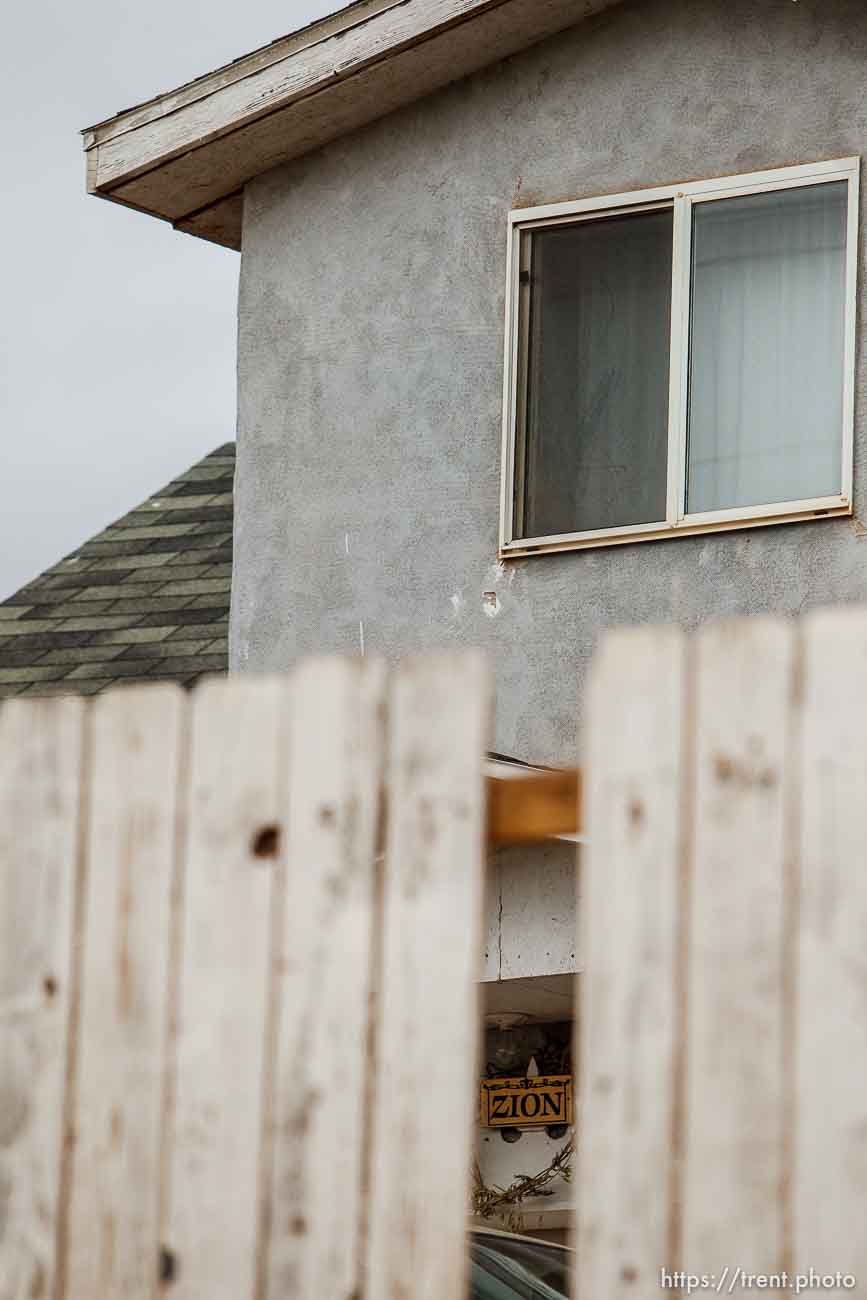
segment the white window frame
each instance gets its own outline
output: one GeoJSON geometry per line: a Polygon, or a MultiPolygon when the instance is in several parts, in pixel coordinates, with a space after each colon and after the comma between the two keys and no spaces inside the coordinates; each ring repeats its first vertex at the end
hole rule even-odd
{"type": "Polygon", "coordinates": [[[508,219],[507,270],[499,554],[501,558],[637,542],[851,514],[855,383],[856,300],[858,255],[860,157],[851,157],[739,175],[697,181],[510,211],[508,219]],[[696,203],[841,180],[848,183],[841,494],[833,496],[690,514],[686,513],[687,395],[690,325],[690,281],[692,210],[696,203]],[[516,537],[515,465],[518,428],[520,326],[519,296],[521,235],[524,231],[579,221],[588,214],[618,215],[658,205],[673,207],[673,228],[667,500],[665,521],[535,537],[516,537]]]}

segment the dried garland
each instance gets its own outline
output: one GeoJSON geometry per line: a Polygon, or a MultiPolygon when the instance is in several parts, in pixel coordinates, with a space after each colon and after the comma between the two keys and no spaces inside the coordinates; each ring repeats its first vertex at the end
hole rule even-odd
{"type": "Polygon", "coordinates": [[[554,1156],[546,1167],[534,1175],[519,1175],[509,1187],[489,1186],[484,1182],[478,1162],[474,1161],[473,1170],[472,1211],[475,1216],[487,1219],[521,1205],[528,1197],[553,1195],[554,1191],[547,1186],[557,1177],[567,1182],[571,1181],[571,1162],[574,1151],[574,1139],[570,1139],[554,1156]]]}

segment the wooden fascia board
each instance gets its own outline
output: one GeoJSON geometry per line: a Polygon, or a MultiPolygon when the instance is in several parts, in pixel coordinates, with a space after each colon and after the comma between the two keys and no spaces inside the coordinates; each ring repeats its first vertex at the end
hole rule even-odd
{"type": "MultiPolygon", "coordinates": [[[[192,148],[201,148],[214,138],[242,127],[351,76],[418,43],[431,40],[450,27],[505,5],[515,5],[516,0],[406,0],[401,4],[324,41],[317,42],[296,54],[258,68],[238,80],[216,86],[211,92],[203,85],[197,98],[178,107],[171,107],[171,96],[167,97],[166,111],[141,122],[134,130],[129,130],[122,114],[115,119],[113,129],[94,139],[98,149],[97,189],[109,189],[192,148]]],[[[567,6],[578,12],[587,5],[567,0],[567,6]]],[[[546,0],[535,0],[542,9],[546,0]]]]}
{"type": "Polygon", "coordinates": [[[366,21],[384,10],[403,4],[406,0],[358,0],[345,8],[300,30],[256,50],[177,88],[148,100],[81,131],[85,150],[90,149],[206,98],[221,89],[241,81],[253,74],[292,57],[317,44],[366,21]]]}
{"type": "Polygon", "coordinates": [[[357,20],[343,30],[303,45],[275,55],[270,47],[240,76],[245,60],[218,72],[211,90],[208,77],[92,129],[86,136],[89,190],[173,222],[177,227],[235,248],[240,246],[240,200],[227,203],[252,177],[303,154],[507,55],[615,4],[621,0],[392,0],[371,0],[367,6],[352,6],[357,20]]]}

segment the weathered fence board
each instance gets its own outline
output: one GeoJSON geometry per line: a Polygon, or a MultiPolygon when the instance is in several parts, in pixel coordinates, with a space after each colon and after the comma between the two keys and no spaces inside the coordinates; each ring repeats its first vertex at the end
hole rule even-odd
{"type": "Polygon", "coordinates": [[[784,1268],[784,1171],[786,1103],[785,950],[787,905],[788,801],[796,767],[791,718],[795,628],[779,619],[711,623],[695,637],[695,721],[691,743],[694,765],[694,803],[689,844],[691,907],[687,923],[689,939],[687,1044],[683,1188],[683,1266],[689,1273],[723,1275],[726,1266],[772,1275],[784,1268]]]}
{"type": "Polygon", "coordinates": [[[860,610],[825,611],[805,621],[804,724],[802,752],[799,1003],[796,1038],[798,1087],[795,1147],[794,1228],[797,1271],[824,1274],[847,1273],[857,1278],[859,1296],[867,1286],[867,990],[867,685],[867,612],[860,610]]]}
{"type": "Polygon", "coordinates": [[[583,1297],[651,1296],[657,1285],[659,1265],[670,1253],[674,1224],[670,1195],[678,1157],[671,1145],[675,1093],[678,927],[684,778],[682,744],[685,660],[683,636],[671,628],[627,632],[608,640],[597,657],[591,690],[589,728],[589,818],[579,942],[584,959],[582,1007],[575,1049],[581,1083],[576,1197],[581,1209],[577,1235],[577,1294],[583,1297]]]}
{"type": "Polygon", "coordinates": [[[277,918],[276,992],[279,1009],[279,1043],[272,1098],[273,1176],[266,1218],[269,1262],[266,1294],[272,1300],[346,1300],[361,1293],[362,1228],[366,1207],[365,1168],[368,1113],[373,966],[381,900],[376,871],[384,733],[385,676],[381,663],[332,659],[313,662],[299,669],[292,686],[292,724],[288,778],[280,790],[286,835],[284,878],[277,918]]]}
{"type": "Polygon", "coordinates": [[[156,1276],[163,1094],[166,1064],[170,914],[185,697],[179,686],[157,685],[109,692],[95,703],[91,721],[91,756],[83,903],[74,1168],[71,1191],[67,1293],[70,1297],[122,1297],[126,1300],[150,1300],[156,1276]]]}
{"type": "Polygon", "coordinates": [[[383,951],[376,1034],[376,1073],[367,1300],[457,1300],[465,1294],[465,1225],[476,1092],[479,1016],[473,990],[481,969],[483,880],[484,802],[480,757],[486,746],[491,701],[488,674],[480,656],[464,654],[407,662],[397,671],[390,698],[389,775],[388,780],[389,816],[385,866],[383,951]]]}
{"type": "Polygon", "coordinates": [[[867,833],[867,613],[852,610],[821,613],[797,625],[781,620],[745,620],[707,626],[689,642],[689,664],[678,686],[663,670],[673,659],[671,630],[612,633],[600,654],[592,682],[587,870],[583,922],[586,972],[582,992],[582,1104],[579,1141],[578,1298],[620,1297],[683,1284],[738,1295],[757,1289],[780,1295],[817,1287],[855,1290],[867,1276],[863,1209],[867,1195],[867,962],[867,886],[861,866],[867,833]],[[680,827],[680,886],[673,896],[666,852],[648,854],[641,816],[647,803],[624,778],[661,766],[680,732],[684,742],[677,773],[653,789],[654,818],[680,827]],[[676,910],[669,931],[651,933],[644,909],[660,906],[644,893],[648,878],[676,910]],[[663,1016],[651,1017],[639,960],[656,965],[663,1016]],[[632,816],[632,834],[617,830],[632,816]]]}
{"type": "Polygon", "coordinates": [[[68,1021],[71,998],[75,866],[79,841],[82,770],[83,709],[80,701],[55,699],[28,703],[8,702],[0,711],[0,1207],[0,1300],[19,1300],[52,1295],[58,1279],[55,1248],[61,1223],[62,1160],[68,1021]]]}
{"type": "Polygon", "coordinates": [[[487,674],[479,657],[458,655],[408,664],[395,675],[389,697],[383,665],[368,661],[317,661],[288,678],[209,682],[189,695],[171,686],[123,689],[95,702],[10,703],[0,711],[0,1140],[0,1300],[151,1299],[168,1286],[177,1300],[338,1300],[387,1294],[398,1277],[407,1300],[460,1295],[478,1028],[473,988],[481,946],[487,674]],[[427,1085],[437,1094],[439,1123],[428,1125],[418,1104],[427,1085]],[[383,858],[386,783],[390,784],[388,851],[383,858]],[[406,1248],[394,1252],[395,1229],[409,1231],[406,1248]]]}
{"type": "Polygon", "coordinates": [[[193,695],[188,807],[183,852],[182,903],[175,1074],[168,1201],[164,1230],[167,1271],[175,1273],[175,1300],[236,1300],[253,1294],[258,1250],[262,1103],[265,1086],[268,992],[271,958],[273,859],[256,857],[257,835],[279,819],[280,744],[288,725],[288,684],[280,679],[243,678],[236,681],[209,681],[193,695]]]}
{"type": "MultiPolygon", "coordinates": [[[[0,1300],[152,1300],[159,1294],[194,1300],[465,1300],[464,1238],[478,1067],[476,985],[481,962],[488,674],[473,653],[410,661],[389,677],[378,663],[320,660],[290,677],[209,683],[189,696],[171,687],[122,690],[99,701],[8,702],[0,711],[0,1300]]],[[[576,1300],[621,1300],[676,1288],[680,1270],[711,1279],[701,1290],[792,1292],[774,1273],[811,1275],[867,1279],[863,1209],[867,1195],[867,885],[861,865],[867,834],[867,613],[818,614],[800,626],[769,620],[715,625],[688,639],[672,628],[615,633],[603,645],[591,682],[587,791],[589,840],[581,898],[582,1003],[575,1047],[579,1067],[576,1300]]]]}

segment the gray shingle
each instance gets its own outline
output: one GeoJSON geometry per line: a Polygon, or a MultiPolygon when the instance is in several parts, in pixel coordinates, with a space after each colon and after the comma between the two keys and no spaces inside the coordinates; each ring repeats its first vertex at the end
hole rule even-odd
{"type": "Polygon", "coordinates": [[[92,631],[75,632],[66,630],[64,623],[59,621],[58,630],[47,631],[16,639],[0,637],[0,664],[5,663],[6,653],[21,654],[25,651],[33,656],[34,661],[37,654],[56,647],[81,647],[87,645],[93,635],[92,631]]]}
{"type": "MultiPolygon", "coordinates": [[[[171,503],[171,511],[181,510],[186,511],[198,510],[204,507],[231,504],[231,498],[221,497],[214,493],[192,495],[181,500],[171,496],[163,499],[171,503]]],[[[153,499],[137,509],[136,513],[146,513],[163,507],[163,500],[153,499]]]]}
{"type": "Polygon", "coordinates": [[[95,694],[114,684],[113,680],[109,678],[102,678],[92,681],[74,681],[66,679],[62,681],[37,683],[28,687],[21,693],[21,697],[56,695],[88,695],[95,694]]]}
{"type": "MultiPolygon", "coordinates": [[[[43,607],[50,604],[60,604],[75,598],[79,598],[82,590],[75,588],[63,588],[56,590],[28,587],[9,598],[8,603],[14,607],[17,602],[19,606],[27,606],[31,609],[35,607],[35,602],[39,601],[39,606],[43,607]]],[[[105,592],[99,588],[98,595],[101,600],[105,600],[105,592]]]]}
{"type": "Polygon", "coordinates": [[[0,697],[66,693],[93,694],[113,684],[171,679],[187,685],[201,676],[227,671],[227,625],[231,582],[234,445],[225,443],[213,454],[172,480],[166,489],[109,526],[0,604],[0,697]]]}
{"type": "Polygon", "coordinates": [[[162,539],[182,538],[198,528],[194,522],[180,525],[167,525],[151,524],[125,529],[110,529],[103,536],[108,541],[122,543],[135,541],[145,543],[162,539]]]}
{"type": "Polygon", "coordinates": [[[37,619],[75,617],[85,615],[89,617],[102,614],[112,610],[114,602],[110,600],[94,601],[83,604],[77,600],[61,602],[55,605],[41,605],[33,608],[24,623],[37,619]]]}
{"type": "Polygon", "coordinates": [[[144,598],[153,593],[153,586],[138,582],[122,583],[114,590],[106,591],[105,587],[87,587],[76,594],[75,599],[81,601],[114,599],[120,597],[127,599],[134,597],[140,597],[144,598]]]}
{"type": "MultiPolygon", "coordinates": [[[[72,587],[81,587],[84,582],[90,588],[101,587],[111,587],[121,584],[127,576],[136,572],[128,567],[121,569],[102,569],[98,571],[90,570],[85,574],[80,574],[76,576],[57,576],[47,580],[46,585],[50,590],[72,587]]],[[[105,598],[104,591],[100,598],[105,598]]]]}
{"type": "Polygon", "coordinates": [[[86,571],[90,566],[89,561],[82,559],[80,555],[76,554],[65,558],[47,570],[41,577],[51,577],[59,575],[64,576],[73,570],[76,572],[86,571]]]}
{"type": "Polygon", "coordinates": [[[74,681],[91,678],[108,678],[119,679],[123,677],[144,677],[151,661],[113,660],[108,662],[95,662],[79,665],[69,673],[67,680],[74,681]]]}
{"type": "MultiPolygon", "coordinates": [[[[141,627],[156,627],[165,626],[172,622],[182,629],[187,624],[202,624],[211,622],[207,615],[212,613],[214,622],[219,617],[226,617],[228,612],[228,600],[220,611],[205,611],[186,608],[180,608],[174,613],[157,612],[145,615],[139,620],[137,625],[141,627]]],[[[217,632],[211,631],[212,637],[217,632]]]]}
{"type": "MultiPolygon", "coordinates": [[[[177,537],[168,536],[145,542],[149,554],[155,554],[163,552],[170,552],[175,555],[180,551],[177,562],[182,563],[193,562],[182,548],[184,544],[183,540],[177,537]]],[[[215,544],[209,539],[202,539],[198,537],[186,539],[190,545],[207,546],[209,559],[213,556],[210,548],[215,544]]]]}
{"type": "MultiPolygon", "coordinates": [[[[62,622],[61,626],[57,627],[56,631],[96,631],[129,626],[130,621],[128,617],[121,615],[105,615],[89,617],[91,616],[69,618],[62,622]]],[[[27,626],[22,623],[15,626],[27,626]]]]}
{"type": "MultiPolygon", "coordinates": [[[[208,506],[201,509],[198,513],[200,519],[204,522],[222,523],[225,529],[232,526],[232,507],[216,506],[208,506]]],[[[165,510],[161,517],[161,522],[168,524],[185,522],[189,517],[184,510],[165,510]]]]}
{"type": "MultiPolygon", "coordinates": [[[[200,481],[180,481],[172,485],[172,497],[190,496],[202,494],[204,484],[200,481]]],[[[215,494],[227,495],[232,493],[233,487],[232,477],[222,477],[207,483],[207,490],[215,494]]]]}
{"type": "Polygon", "coordinates": [[[30,665],[43,662],[45,654],[44,650],[32,647],[26,637],[22,641],[8,643],[2,649],[2,667],[12,668],[30,665]]]}
{"type": "Polygon", "coordinates": [[[92,644],[134,644],[159,642],[168,637],[175,629],[173,625],[159,627],[123,627],[103,632],[99,632],[93,637],[92,644]]]}
{"type": "Polygon", "coordinates": [[[64,670],[58,670],[57,666],[53,665],[44,666],[31,664],[26,666],[14,667],[0,667],[0,683],[29,683],[58,677],[64,670]]]}
{"type": "Polygon", "coordinates": [[[171,575],[174,580],[176,567],[193,565],[200,566],[209,566],[215,563],[215,554],[213,544],[211,547],[187,551],[179,555],[171,556],[168,561],[169,566],[172,571],[171,575]]]}
{"type": "Polygon", "coordinates": [[[178,564],[154,573],[154,580],[163,583],[168,582],[196,580],[199,578],[210,576],[214,566],[206,563],[192,563],[188,565],[183,563],[184,557],[180,555],[178,564]]]}
{"type": "Polygon", "coordinates": [[[124,599],[115,601],[111,607],[113,613],[133,615],[172,612],[178,612],[191,604],[191,598],[183,598],[161,597],[149,595],[135,599],[124,599]]]}
{"type": "Polygon", "coordinates": [[[209,621],[209,614],[215,618],[227,616],[228,610],[217,603],[212,595],[206,595],[192,599],[189,606],[191,610],[197,611],[200,621],[204,622],[209,621]]]}
{"type": "Polygon", "coordinates": [[[212,578],[210,579],[200,579],[186,582],[182,581],[168,582],[160,588],[159,595],[199,595],[223,592],[229,590],[229,584],[224,578],[212,578]]]}
{"type": "Polygon", "coordinates": [[[4,624],[0,636],[0,643],[8,638],[26,635],[46,631],[59,631],[57,622],[50,619],[33,620],[23,619],[4,624]]]}
{"type": "Polygon", "coordinates": [[[227,470],[230,466],[234,466],[234,456],[230,461],[226,459],[218,459],[207,465],[203,465],[192,468],[179,477],[178,482],[205,482],[226,477],[227,470]]]}
{"type": "Polygon", "coordinates": [[[209,636],[215,639],[222,624],[218,621],[210,624],[193,624],[182,626],[174,631],[171,639],[179,640],[184,638],[209,636]]]}
{"type": "Polygon", "coordinates": [[[156,567],[166,564],[170,557],[171,553],[160,553],[156,554],[144,553],[95,560],[88,574],[88,582],[97,574],[117,570],[137,570],[156,567]]]}
{"type": "MultiPolygon", "coordinates": [[[[189,654],[193,655],[206,651],[212,652],[215,645],[218,652],[224,650],[225,646],[220,642],[210,642],[206,640],[176,640],[172,639],[169,647],[162,642],[138,644],[124,647],[122,651],[123,660],[134,659],[158,659],[163,658],[168,654],[173,657],[189,654]]],[[[110,647],[102,647],[105,651],[110,647]]]]}
{"type": "Polygon", "coordinates": [[[115,657],[123,653],[123,646],[102,645],[98,646],[89,644],[81,646],[53,648],[42,654],[38,662],[41,664],[72,665],[94,661],[104,661],[115,657]]]}
{"type": "MultiPolygon", "coordinates": [[[[220,519],[198,522],[196,528],[197,540],[195,544],[199,546],[203,545],[202,538],[214,535],[219,535],[224,544],[231,544],[232,540],[231,527],[228,531],[221,514],[220,519]]],[[[217,544],[209,540],[208,545],[217,544]]]]}
{"type": "Polygon", "coordinates": [[[225,660],[223,655],[201,656],[193,658],[179,657],[157,661],[157,669],[162,673],[181,673],[190,671],[219,673],[225,671],[225,660]]]}
{"type": "Polygon", "coordinates": [[[135,539],[121,541],[108,541],[98,540],[85,544],[82,548],[82,554],[97,560],[109,558],[134,556],[140,553],[142,549],[142,543],[135,539]]]}

